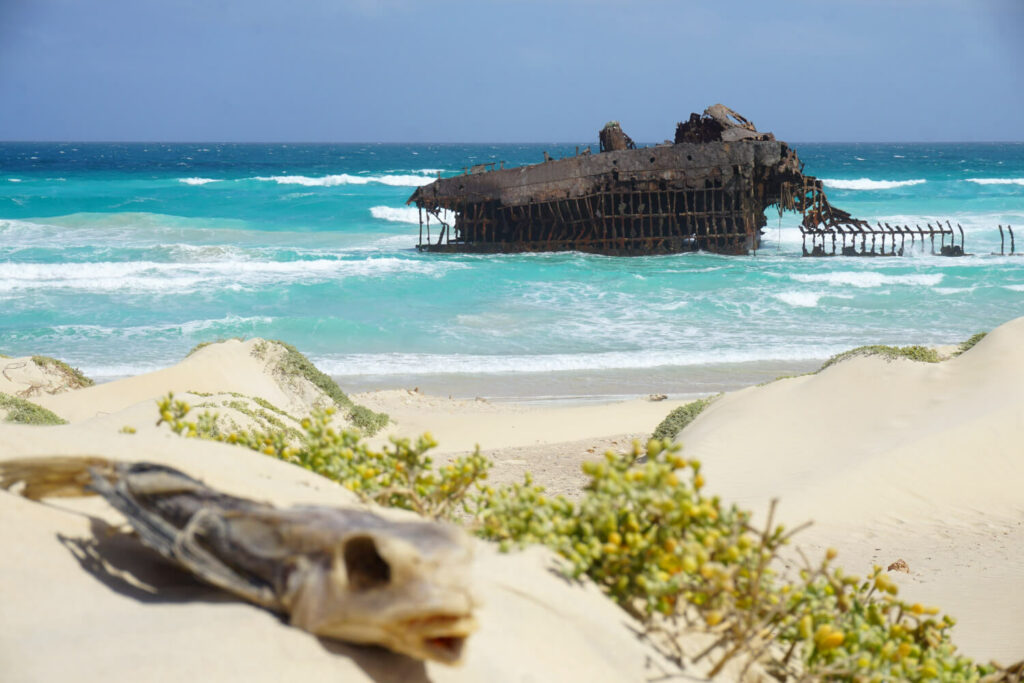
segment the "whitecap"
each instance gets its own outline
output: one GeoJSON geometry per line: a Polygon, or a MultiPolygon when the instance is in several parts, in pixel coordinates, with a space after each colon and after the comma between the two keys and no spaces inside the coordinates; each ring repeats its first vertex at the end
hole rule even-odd
{"type": "MultiPolygon", "coordinates": [[[[400,207],[376,206],[370,209],[371,215],[375,218],[392,222],[407,223],[417,225],[419,224],[419,209],[411,207],[400,207]]],[[[441,218],[450,225],[454,224],[455,220],[455,214],[446,210],[442,210],[441,214],[441,218]]]]}
{"type": "Polygon", "coordinates": [[[824,273],[812,273],[806,274],[798,273],[790,274],[791,278],[799,282],[810,283],[824,283],[834,286],[849,286],[861,288],[872,288],[887,285],[905,285],[934,287],[942,281],[944,275],[940,273],[899,275],[890,275],[873,271],[835,271],[824,273]]]}
{"type": "Polygon", "coordinates": [[[801,361],[823,358],[842,351],[845,347],[817,346],[795,346],[791,348],[764,350],[734,350],[712,349],[704,351],[682,350],[646,350],[569,354],[503,355],[396,353],[382,354],[352,354],[314,359],[317,367],[328,374],[341,376],[350,375],[504,374],[623,369],[644,369],[660,367],[706,365],[761,361],[801,361]]]}
{"type": "Polygon", "coordinates": [[[226,260],[206,262],[172,263],[147,261],[64,263],[54,264],[32,263],[0,263],[0,292],[80,291],[103,292],[141,291],[174,293],[230,287],[248,287],[259,288],[282,284],[336,281],[348,278],[377,278],[404,275],[438,278],[453,270],[468,268],[466,264],[444,261],[403,259],[391,257],[362,259],[328,259],[285,261],[247,260],[226,260]]]}
{"type": "Polygon", "coordinates": [[[969,182],[981,185],[1019,185],[1024,186],[1024,178],[966,178],[967,182],[969,182]]]}
{"type": "Polygon", "coordinates": [[[198,177],[188,177],[184,178],[178,178],[178,181],[185,184],[190,185],[196,186],[203,185],[210,183],[216,182],[219,180],[217,179],[198,177]]]}
{"type": "Polygon", "coordinates": [[[14,183],[18,183],[22,182],[22,179],[18,178],[8,178],[8,181],[14,183]]]}
{"type": "Polygon", "coordinates": [[[771,295],[780,301],[794,307],[813,308],[817,306],[824,293],[814,292],[788,291],[771,295]]]}
{"type": "Polygon", "coordinates": [[[434,179],[420,175],[390,175],[364,176],[345,174],[338,174],[316,177],[298,175],[259,176],[252,179],[260,181],[275,182],[283,185],[292,184],[310,187],[330,187],[344,185],[363,185],[371,183],[377,183],[392,186],[402,186],[415,187],[430,184],[434,179]]]}
{"type": "Polygon", "coordinates": [[[875,180],[867,178],[853,179],[837,179],[821,178],[822,181],[825,186],[837,189],[850,190],[882,190],[915,185],[923,184],[927,181],[923,179],[901,180],[875,180]]]}
{"type": "Polygon", "coordinates": [[[1005,285],[1004,288],[1011,291],[1024,292],[1024,284],[1020,284],[1016,285],[1005,285]]]}

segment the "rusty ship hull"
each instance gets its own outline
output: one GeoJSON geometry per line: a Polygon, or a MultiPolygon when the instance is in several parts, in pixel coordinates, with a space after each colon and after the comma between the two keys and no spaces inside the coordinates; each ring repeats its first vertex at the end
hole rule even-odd
{"type": "MultiPolygon", "coordinates": [[[[829,205],[820,180],[804,174],[796,152],[770,133],[758,132],[752,123],[720,104],[677,125],[675,141],[639,149],[613,121],[600,132],[600,153],[586,152],[558,160],[545,156],[544,163],[496,170],[493,164],[476,166],[455,177],[441,178],[416,190],[407,202],[418,207],[420,228],[418,250],[430,252],[491,253],[574,251],[619,256],[679,253],[698,250],[737,255],[758,250],[768,208],[801,212],[805,255],[901,255],[908,236],[915,237],[911,228],[873,226],[829,205]]],[[[953,249],[952,227],[928,227],[934,251],[935,236],[940,236],[941,254],[953,249]]]]}

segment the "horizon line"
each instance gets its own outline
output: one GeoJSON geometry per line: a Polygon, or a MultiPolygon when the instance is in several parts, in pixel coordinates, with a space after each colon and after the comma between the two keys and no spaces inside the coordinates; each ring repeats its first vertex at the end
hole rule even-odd
{"type": "MultiPolygon", "coordinates": [[[[546,145],[599,145],[599,142],[561,141],[432,141],[428,142],[416,141],[321,141],[299,140],[248,141],[232,140],[61,140],[55,139],[19,140],[0,140],[0,144],[204,144],[221,145],[226,144],[249,145],[546,145]]],[[[786,144],[841,144],[845,145],[860,144],[1024,144],[1024,140],[854,140],[839,141],[799,140],[789,141],[775,139],[786,144]]],[[[666,142],[648,142],[636,143],[645,147],[662,145],[666,142]]]]}

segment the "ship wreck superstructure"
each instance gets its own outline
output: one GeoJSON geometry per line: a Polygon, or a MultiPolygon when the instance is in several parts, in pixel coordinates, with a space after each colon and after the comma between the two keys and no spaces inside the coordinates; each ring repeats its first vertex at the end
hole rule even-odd
{"type": "Polygon", "coordinates": [[[495,164],[482,164],[418,188],[407,201],[419,209],[421,251],[495,253],[568,250],[611,255],[649,255],[701,250],[725,254],[746,254],[759,248],[768,208],[800,212],[805,255],[899,255],[929,239],[934,253],[961,255],[963,244],[955,245],[952,226],[925,229],[873,226],[829,205],[820,180],[803,174],[803,166],[795,151],[724,105],[715,105],[677,125],[674,142],[639,149],[615,121],[608,123],[600,133],[600,153],[592,154],[588,150],[563,159],[551,159],[546,152],[544,163],[512,168],[495,168],[495,164]]]}

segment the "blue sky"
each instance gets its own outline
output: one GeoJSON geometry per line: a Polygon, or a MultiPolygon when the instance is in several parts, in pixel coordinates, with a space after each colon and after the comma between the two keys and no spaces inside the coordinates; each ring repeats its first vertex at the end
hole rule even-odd
{"type": "Polygon", "coordinates": [[[592,141],[603,122],[617,118],[635,140],[656,141],[672,136],[675,122],[718,101],[734,108],[763,128],[791,141],[941,141],[1024,140],[1024,0],[823,0],[811,1],[581,0],[90,0],[0,0],[0,140],[320,141],[447,142],[592,141]]]}

